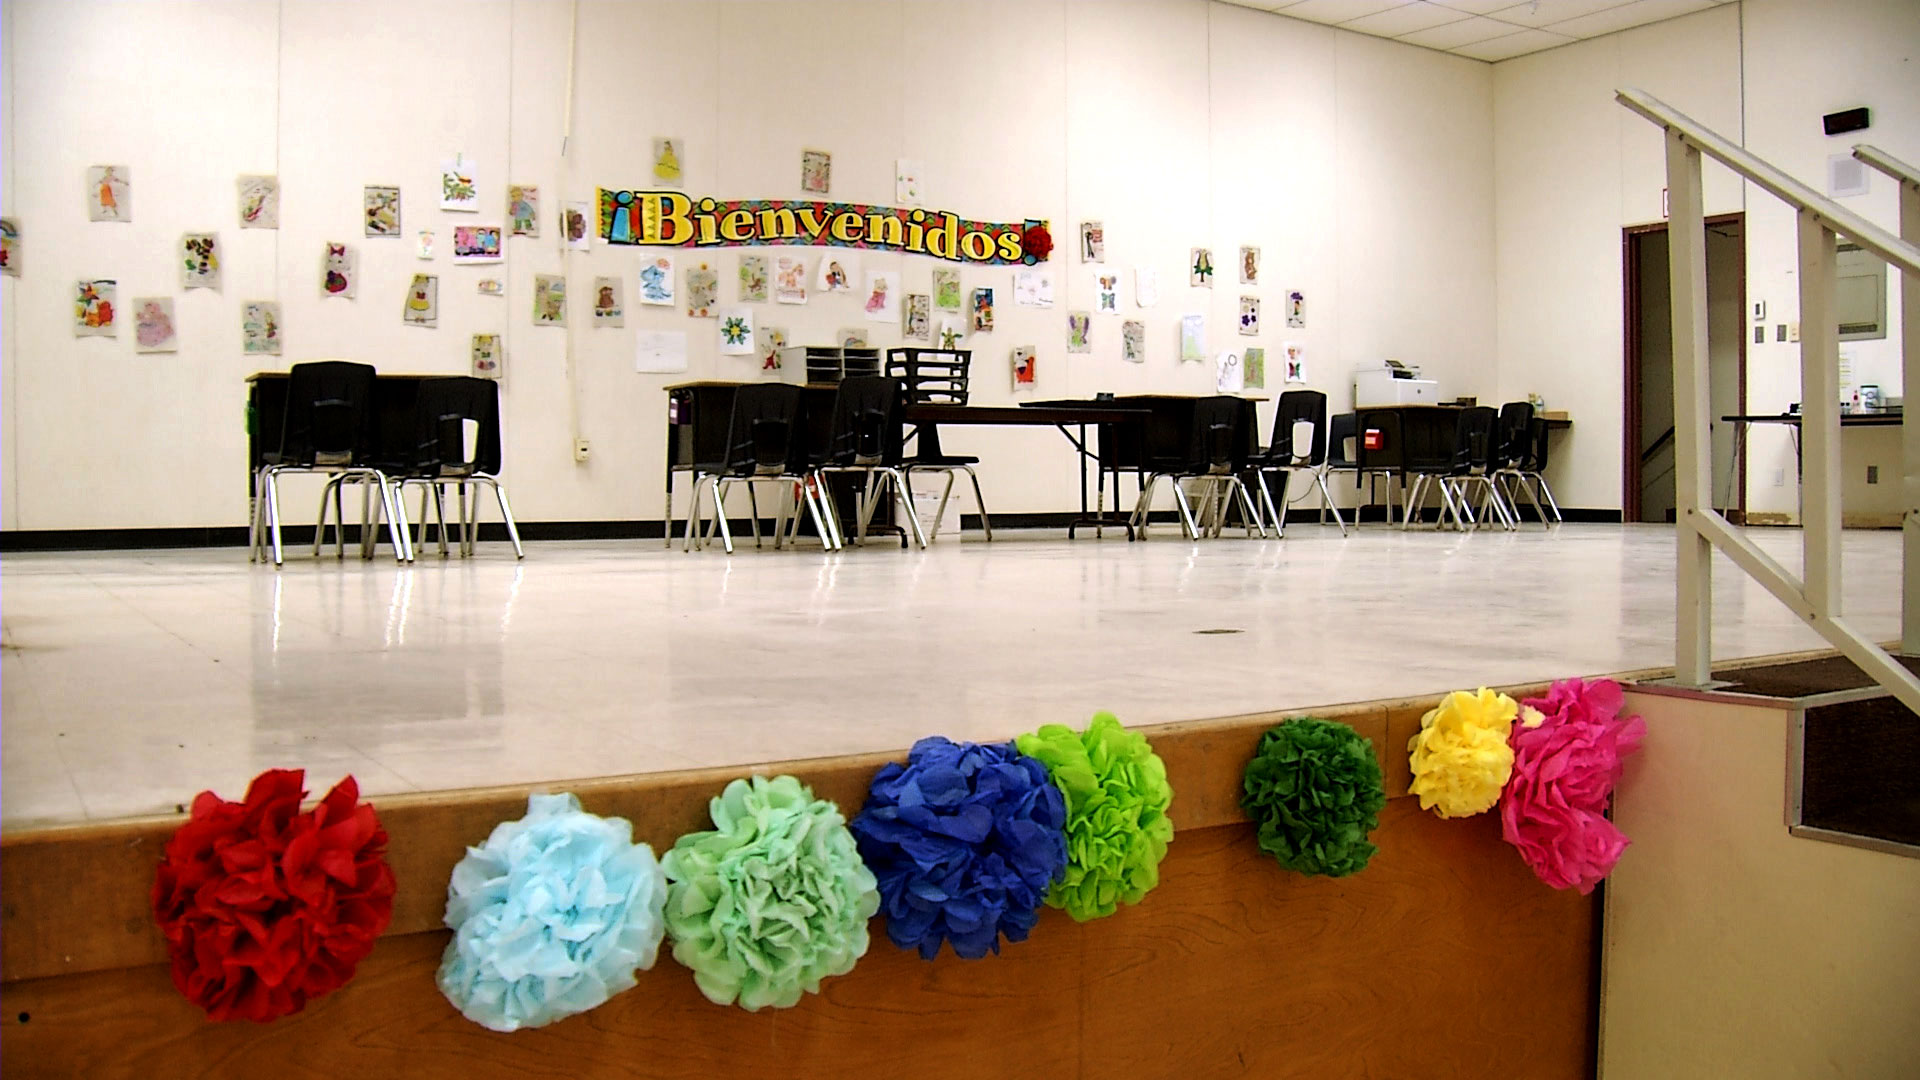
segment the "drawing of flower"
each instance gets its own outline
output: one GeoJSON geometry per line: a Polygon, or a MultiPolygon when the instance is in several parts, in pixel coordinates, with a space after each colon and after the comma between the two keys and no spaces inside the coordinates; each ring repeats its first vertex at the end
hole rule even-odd
{"type": "Polygon", "coordinates": [[[750,334],[750,330],[744,317],[740,316],[730,316],[722,321],[721,332],[726,345],[741,345],[747,342],[750,334]]]}

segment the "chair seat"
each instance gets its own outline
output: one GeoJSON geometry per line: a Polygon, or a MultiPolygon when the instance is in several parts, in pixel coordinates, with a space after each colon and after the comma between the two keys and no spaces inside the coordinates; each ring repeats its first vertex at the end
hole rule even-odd
{"type": "Polygon", "coordinates": [[[903,463],[909,468],[973,466],[978,464],[980,460],[976,455],[932,454],[910,457],[903,463]]]}

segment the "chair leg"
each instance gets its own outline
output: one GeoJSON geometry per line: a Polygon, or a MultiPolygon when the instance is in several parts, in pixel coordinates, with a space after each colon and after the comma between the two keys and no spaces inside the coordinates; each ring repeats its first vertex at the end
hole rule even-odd
{"type": "Polygon", "coordinates": [[[266,502],[267,528],[272,560],[276,568],[283,566],[284,553],[282,544],[281,521],[277,482],[277,473],[269,471],[266,479],[267,498],[266,502]]]}
{"type": "MultiPolygon", "coordinates": [[[[1267,515],[1275,522],[1275,538],[1284,538],[1285,519],[1284,514],[1276,505],[1270,487],[1268,477],[1271,470],[1257,469],[1254,474],[1267,515]]],[[[1283,502],[1284,503],[1285,482],[1283,481],[1283,502]]],[[[1266,530],[1263,523],[1263,537],[1266,530]]],[[[1282,476],[1286,475],[1283,471],[1282,476]]]]}
{"type": "MultiPolygon", "coordinates": [[[[911,499],[910,490],[903,474],[897,469],[888,468],[879,471],[889,480],[896,499],[906,519],[907,527],[922,550],[927,549],[930,538],[921,525],[911,499]]],[[[952,473],[949,472],[948,489],[952,484],[952,473]]],[[[935,521],[935,535],[937,535],[938,519],[935,521]]]]}
{"type": "Polygon", "coordinates": [[[382,475],[380,479],[392,515],[389,524],[390,542],[396,543],[402,551],[405,563],[413,563],[415,556],[415,551],[411,538],[411,532],[400,485],[382,475]]]}
{"type": "Polygon", "coordinates": [[[1200,539],[1199,530],[1194,513],[1178,476],[1170,477],[1177,508],[1180,512],[1183,529],[1187,540],[1194,541],[1200,539]]]}
{"type": "Polygon", "coordinates": [[[517,560],[524,559],[524,550],[517,529],[517,523],[511,511],[507,492],[496,478],[488,481],[493,491],[502,516],[504,525],[517,560]]]}
{"type": "Polygon", "coordinates": [[[724,509],[724,491],[726,486],[730,486],[730,481],[722,479],[714,483],[714,516],[722,542],[724,552],[729,555],[734,554],[734,545],[729,522],[724,509]]]}
{"type": "Polygon", "coordinates": [[[1535,472],[1531,474],[1541,495],[1545,498],[1548,507],[1552,513],[1555,524],[1563,523],[1564,519],[1560,509],[1548,483],[1542,473],[1535,472]]]}
{"type": "Polygon", "coordinates": [[[1229,489],[1238,494],[1247,538],[1253,538],[1255,525],[1259,525],[1261,538],[1265,539],[1266,533],[1265,526],[1242,480],[1238,476],[1228,478],[1229,489]]]}
{"type": "Polygon", "coordinates": [[[1131,521],[1140,539],[1145,540],[1148,534],[1147,522],[1150,516],[1152,494],[1160,479],[1160,474],[1152,474],[1144,480],[1131,521]]]}
{"type": "MultiPolygon", "coordinates": [[[[322,550],[330,502],[337,504],[341,482],[339,476],[328,479],[320,494],[313,543],[313,557],[319,558],[322,550]]],[[[343,517],[339,517],[339,524],[336,530],[336,538],[343,533],[343,517]]]]}
{"type": "Polygon", "coordinates": [[[1343,537],[1347,536],[1348,532],[1346,524],[1337,505],[1333,500],[1327,480],[1327,474],[1323,471],[1315,470],[1313,474],[1323,500],[1322,511],[1320,521],[1324,523],[1326,512],[1331,511],[1343,537]]]}
{"type": "Polygon", "coordinates": [[[757,484],[752,480],[748,480],[746,485],[749,494],[750,514],[750,525],[757,550],[762,547],[762,541],[759,523],[759,514],[757,506],[757,484]]]}
{"type": "Polygon", "coordinates": [[[976,471],[970,466],[961,466],[969,477],[976,499],[976,505],[979,511],[983,533],[986,541],[992,542],[992,532],[991,523],[981,490],[980,485],[976,471]]]}
{"type": "Polygon", "coordinates": [[[693,476],[690,499],[687,510],[686,526],[683,536],[683,552],[691,552],[695,539],[696,523],[699,519],[699,510],[701,486],[707,479],[705,475],[697,472],[693,476]]]}
{"type": "Polygon", "coordinates": [[[941,470],[944,474],[945,480],[940,498],[937,504],[935,516],[932,529],[927,534],[929,540],[936,538],[944,520],[944,511],[949,502],[955,482],[955,470],[950,468],[941,470]]]}
{"type": "MultiPolygon", "coordinates": [[[[806,501],[807,507],[826,550],[831,551],[841,550],[844,544],[836,524],[830,524],[834,516],[823,484],[817,493],[811,485],[802,483],[801,494],[806,501]]],[[[798,521],[798,512],[796,508],[794,527],[797,535],[798,521]]]]}

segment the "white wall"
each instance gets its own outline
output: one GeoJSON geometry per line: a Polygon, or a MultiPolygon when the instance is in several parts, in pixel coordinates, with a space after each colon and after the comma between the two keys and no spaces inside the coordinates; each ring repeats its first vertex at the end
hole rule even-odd
{"type": "MultiPolygon", "coordinates": [[[[1205,0],[581,4],[572,154],[560,157],[570,5],[546,0],[7,2],[5,211],[24,228],[26,276],[5,280],[3,528],[26,529],[234,525],[244,521],[243,374],[304,359],[345,355],[394,371],[464,372],[471,332],[506,333],[506,472],[524,520],[657,519],[666,382],[754,376],[750,361],[717,355],[714,324],[633,303],[638,250],[600,248],[562,261],[553,216],[563,198],[645,183],[652,136],[685,137],[688,191],[725,197],[797,199],[801,148],[833,152],[833,200],[891,204],[895,158],[924,162],[929,205],[983,220],[1051,219],[1058,244],[1056,307],[1045,311],[1012,305],[1010,268],[966,269],[964,285],[997,289],[997,331],[974,340],[976,402],[1011,402],[1006,356],[1016,344],[1040,349],[1039,397],[1211,388],[1211,365],[1179,365],[1174,346],[1179,315],[1204,310],[1212,349],[1265,345],[1276,396],[1281,341],[1306,342],[1312,383],[1345,408],[1350,367],[1391,355],[1424,364],[1449,393],[1494,394],[1493,67],[1205,0]],[[450,227],[473,218],[436,209],[437,164],[457,150],[477,161],[484,222],[503,219],[506,183],[537,183],[543,196],[543,238],[509,240],[505,267],[450,265],[450,227]],[[174,294],[183,338],[179,354],[135,355],[129,326],[115,339],[73,338],[65,305],[73,279],[115,276],[121,297],[174,294]],[[1097,318],[1091,356],[1065,353],[1065,313],[1094,307],[1093,271],[1073,257],[1078,221],[1105,221],[1109,264],[1123,271],[1122,315],[1097,318]],[[172,256],[181,231],[217,229],[227,255],[223,291],[180,293],[172,256]],[[88,224],[81,194],[87,166],[131,166],[134,224],[88,224]],[[278,233],[237,229],[233,177],[254,171],[280,174],[284,193],[278,233]],[[687,329],[695,345],[687,375],[635,375],[632,337],[641,329],[687,329]],[[284,308],[285,352],[278,365],[240,354],[239,305],[277,298],[284,308]],[[532,274],[566,268],[573,285],[571,390],[566,331],[530,325],[532,274]],[[1263,247],[1264,334],[1239,338],[1234,253],[1243,242],[1263,247]],[[405,239],[364,239],[358,222],[362,184],[403,187],[405,239]],[[325,240],[357,244],[362,276],[357,300],[320,299],[316,277],[325,240]],[[584,293],[596,274],[627,278],[627,328],[593,330],[584,293]],[[439,329],[402,326],[401,297],[413,272],[440,274],[439,329]],[[1212,291],[1185,287],[1187,249],[1210,244],[1221,272],[1212,291]],[[1120,361],[1120,321],[1148,320],[1149,364],[1120,361]],[[1134,307],[1133,266],[1154,266],[1163,286],[1158,307],[1134,307]],[[1295,286],[1307,294],[1308,326],[1286,331],[1280,297],[1295,286]],[[416,261],[410,235],[425,226],[442,234],[438,260],[416,261]],[[571,457],[574,408],[593,455],[582,465],[571,457]],[[508,283],[504,299],[477,296],[475,282],[496,275],[508,283]]],[[[994,510],[1065,511],[1076,492],[1072,454],[1054,431],[976,429],[947,435],[949,448],[979,453],[994,510]]],[[[755,317],[806,343],[863,324],[879,345],[898,342],[898,328],[866,323],[849,296],[759,307],[755,317]]],[[[933,260],[859,251],[861,269],[901,269],[909,292],[929,292],[933,260]]],[[[738,251],[709,254],[730,304],[738,251]]]]}

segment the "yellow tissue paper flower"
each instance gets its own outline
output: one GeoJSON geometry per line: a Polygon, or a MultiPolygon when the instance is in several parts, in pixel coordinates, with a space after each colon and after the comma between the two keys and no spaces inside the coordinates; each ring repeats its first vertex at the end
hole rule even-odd
{"type": "Polygon", "coordinates": [[[1520,708],[1511,697],[1482,688],[1475,693],[1454,691],[1423,716],[1421,730],[1409,741],[1413,778],[1409,791],[1419,797],[1422,810],[1435,810],[1441,818],[1470,816],[1493,808],[1510,776],[1515,757],[1507,739],[1520,708]]]}

